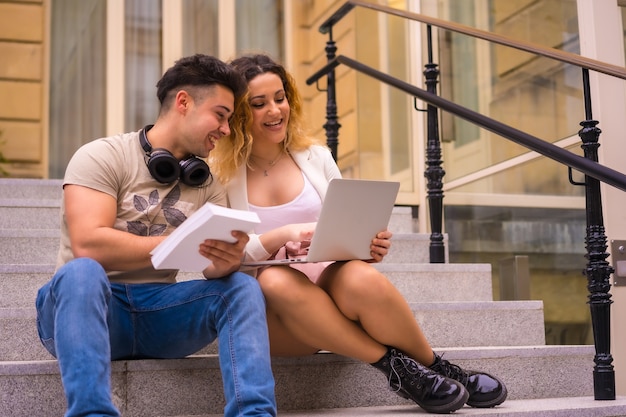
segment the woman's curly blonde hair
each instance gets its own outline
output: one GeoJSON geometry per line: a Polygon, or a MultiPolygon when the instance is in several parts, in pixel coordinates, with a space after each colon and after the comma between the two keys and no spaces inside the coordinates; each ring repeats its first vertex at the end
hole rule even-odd
{"type": "MultiPolygon", "coordinates": [[[[281,80],[290,108],[290,115],[285,138],[283,144],[286,151],[297,151],[305,149],[314,144],[321,144],[314,138],[307,136],[305,132],[302,110],[302,101],[293,78],[284,67],[276,62],[267,55],[261,54],[244,55],[229,62],[244,78],[247,83],[259,75],[266,73],[275,73],[281,80]]],[[[235,110],[230,120],[230,135],[219,140],[215,148],[210,154],[209,161],[212,171],[220,181],[224,183],[232,179],[242,164],[248,164],[254,138],[250,135],[250,129],[252,122],[252,114],[248,98],[248,93],[237,104],[235,110]]]]}

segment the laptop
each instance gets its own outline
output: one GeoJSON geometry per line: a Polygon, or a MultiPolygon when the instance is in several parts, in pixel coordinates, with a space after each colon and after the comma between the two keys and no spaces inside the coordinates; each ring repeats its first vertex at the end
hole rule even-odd
{"type": "Polygon", "coordinates": [[[306,256],[290,259],[284,259],[244,262],[242,266],[257,266],[332,261],[339,261],[359,259],[364,260],[371,259],[370,250],[371,241],[377,233],[387,229],[390,218],[399,189],[399,182],[355,179],[334,179],[330,182],[315,230],[306,256]]]}

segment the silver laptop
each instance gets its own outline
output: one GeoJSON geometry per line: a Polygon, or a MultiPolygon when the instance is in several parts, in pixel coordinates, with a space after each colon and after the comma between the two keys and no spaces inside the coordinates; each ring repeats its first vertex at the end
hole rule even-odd
{"type": "Polygon", "coordinates": [[[255,266],[313,262],[353,260],[357,259],[366,260],[371,259],[370,250],[371,241],[379,232],[387,229],[390,218],[399,189],[400,182],[350,179],[334,179],[330,181],[317,225],[306,256],[290,259],[284,259],[244,262],[242,266],[255,266]]]}

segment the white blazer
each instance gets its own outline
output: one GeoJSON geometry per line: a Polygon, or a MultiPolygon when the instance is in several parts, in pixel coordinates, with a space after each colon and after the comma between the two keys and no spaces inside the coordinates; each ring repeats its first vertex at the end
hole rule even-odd
{"type": "MultiPolygon", "coordinates": [[[[311,183],[320,196],[321,200],[324,201],[329,181],[334,178],[341,178],[341,174],[338,167],[335,162],[330,151],[326,146],[314,145],[303,151],[292,152],[291,155],[298,166],[311,183]]],[[[228,182],[225,186],[227,192],[229,207],[242,210],[249,210],[249,205],[247,195],[247,179],[246,166],[245,164],[240,167],[236,176],[228,182]]],[[[256,261],[268,259],[271,255],[265,249],[261,243],[258,235],[253,230],[250,234],[250,240],[245,249],[245,260],[250,261],[256,261]]]]}

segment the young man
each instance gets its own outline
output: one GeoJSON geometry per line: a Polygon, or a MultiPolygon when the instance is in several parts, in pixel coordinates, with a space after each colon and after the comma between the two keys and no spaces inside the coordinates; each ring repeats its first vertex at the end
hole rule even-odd
{"type": "Polygon", "coordinates": [[[178,60],[157,83],[157,95],[162,107],[155,124],[138,131],[95,140],[81,147],[68,164],[64,181],[61,243],[55,275],[40,289],[37,297],[38,327],[42,343],[58,360],[68,406],[66,416],[121,416],[112,401],[110,378],[110,361],[118,359],[153,358],[182,358],[197,351],[218,338],[219,356],[226,401],[224,416],[275,416],[274,380],[271,371],[264,299],[256,281],[250,276],[237,272],[248,237],[243,231],[233,231],[235,243],[207,240],[199,247],[199,252],[212,261],[199,280],[176,282],[176,270],[156,270],[151,267],[150,251],[205,202],[225,205],[225,194],[218,181],[213,179],[204,161],[219,139],[230,132],[228,120],[246,88],[245,83],[233,69],[215,58],[204,55],[195,55],[178,60]]]}

